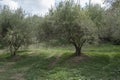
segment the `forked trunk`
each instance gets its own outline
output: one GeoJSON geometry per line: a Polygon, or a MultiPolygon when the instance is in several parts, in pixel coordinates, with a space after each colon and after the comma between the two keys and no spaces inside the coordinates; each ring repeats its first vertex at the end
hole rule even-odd
{"type": "Polygon", "coordinates": [[[14,51],[13,56],[16,56],[16,51],[14,51]]]}
{"type": "Polygon", "coordinates": [[[82,52],[81,51],[83,46],[86,41],[86,39],[82,41],[80,45],[80,43],[77,43],[73,41],[71,42],[74,46],[76,51],[75,54],[77,56],[81,56],[82,52]]]}
{"type": "Polygon", "coordinates": [[[15,52],[11,52],[11,57],[12,57],[16,56],[16,52],[14,51],[15,52]]]}
{"type": "Polygon", "coordinates": [[[11,57],[17,56],[16,55],[17,50],[10,49],[11,57]]]}
{"type": "Polygon", "coordinates": [[[81,56],[81,47],[77,46],[76,42],[75,44],[74,42],[73,44],[75,48],[75,56],[81,56]]]}
{"type": "Polygon", "coordinates": [[[81,56],[81,48],[79,47],[75,47],[76,50],[75,55],[77,56],[81,56]]]}

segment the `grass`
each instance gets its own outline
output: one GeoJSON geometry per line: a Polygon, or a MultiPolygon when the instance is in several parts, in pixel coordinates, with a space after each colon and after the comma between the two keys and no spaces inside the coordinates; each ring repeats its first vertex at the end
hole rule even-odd
{"type": "Polygon", "coordinates": [[[59,47],[47,48],[43,47],[35,48],[31,47],[31,48],[25,51],[22,51],[18,52],[18,56],[17,56],[14,58],[8,58],[10,57],[6,54],[0,54],[0,80],[119,80],[120,78],[120,46],[108,45],[102,45],[98,46],[92,46],[84,47],[83,50],[84,54],[88,56],[80,60],[80,57],[74,57],[70,56],[74,53],[74,49],[71,47],[59,47]]]}

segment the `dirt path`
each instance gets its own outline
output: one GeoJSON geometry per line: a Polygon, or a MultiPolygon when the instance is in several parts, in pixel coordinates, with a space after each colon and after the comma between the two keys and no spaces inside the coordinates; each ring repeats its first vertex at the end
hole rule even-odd
{"type": "Polygon", "coordinates": [[[56,56],[56,59],[49,64],[49,67],[50,69],[54,67],[58,62],[60,60],[60,56],[56,56]]]}
{"type": "Polygon", "coordinates": [[[19,72],[15,69],[12,67],[16,64],[16,60],[17,59],[13,60],[13,59],[6,62],[4,62],[4,64],[0,66],[0,74],[5,75],[9,75],[7,76],[2,76],[4,77],[3,80],[8,80],[8,78],[11,80],[25,80],[24,75],[24,73],[19,72]]]}
{"type": "Polygon", "coordinates": [[[6,72],[11,66],[12,68],[12,65],[16,64],[13,62],[6,62],[8,63],[4,63],[6,64],[0,67],[0,71],[1,73],[6,72]]]}
{"type": "Polygon", "coordinates": [[[13,76],[9,78],[12,80],[25,80],[22,73],[18,73],[13,76]]]}

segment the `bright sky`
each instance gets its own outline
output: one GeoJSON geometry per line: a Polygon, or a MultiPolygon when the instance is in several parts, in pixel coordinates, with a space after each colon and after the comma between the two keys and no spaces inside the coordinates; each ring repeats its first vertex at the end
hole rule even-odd
{"type": "MultiPolygon", "coordinates": [[[[7,5],[11,8],[10,9],[14,10],[15,9],[19,8],[20,6],[27,12],[33,14],[38,14],[38,15],[42,14],[43,15],[48,12],[48,10],[52,7],[50,6],[55,6],[55,2],[59,2],[64,0],[0,0],[0,6],[7,5]]],[[[91,0],[91,1],[94,5],[95,3],[100,4],[103,6],[103,0],[91,0]]],[[[89,2],[89,0],[80,0],[81,5],[84,6],[86,2],[87,4],[89,2]]]]}

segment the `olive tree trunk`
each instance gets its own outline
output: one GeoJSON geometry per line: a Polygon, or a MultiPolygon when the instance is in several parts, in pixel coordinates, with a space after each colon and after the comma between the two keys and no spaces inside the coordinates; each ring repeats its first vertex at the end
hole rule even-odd
{"type": "Polygon", "coordinates": [[[81,54],[81,47],[77,46],[78,45],[74,43],[73,46],[74,44],[75,50],[75,56],[80,56],[81,54]]]}
{"type": "Polygon", "coordinates": [[[81,48],[79,47],[75,47],[76,50],[75,53],[76,56],[81,56],[82,52],[81,54],[81,48]]]}
{"type": "Polygon", "coordinates": [[[87,41],[85,40],[80,43],[77,43],[73,42],[72,44],[74,45],[75,49],[75,56],[81,56],[82,52],[82,50],[83,44],[87,41]]]}

